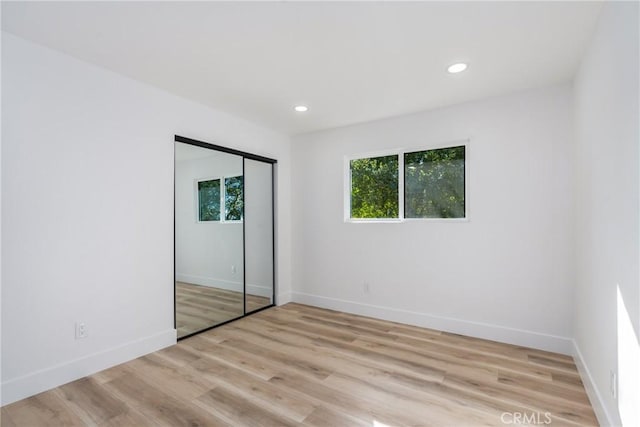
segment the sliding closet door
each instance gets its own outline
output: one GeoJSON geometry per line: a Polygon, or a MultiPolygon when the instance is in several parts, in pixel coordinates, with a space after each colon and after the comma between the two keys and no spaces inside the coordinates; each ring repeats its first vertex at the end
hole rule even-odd
{"type": "Polygon", "coordinates": [[[243,157],[207,148],[176,142],[175,149],[175,307],[177,335],[181,338],[242,316],[244,312],[243,231],[243,157]]]}
{"type": "Polygon", "coordinates": [[[274,166],[277,160],[175,135],[175,154],[175,324],[179,340],[230,321],[274,304],[275,284],[274,251],[274,166]]]}
{"type": "Polygon", "coordinates": [[[270,163],[244,158],[245,193],[245,220],[244,224],[245,272],[245,312],[248,313],[273,304],[274,300],[274,230],[273,165],[270,163]]]}

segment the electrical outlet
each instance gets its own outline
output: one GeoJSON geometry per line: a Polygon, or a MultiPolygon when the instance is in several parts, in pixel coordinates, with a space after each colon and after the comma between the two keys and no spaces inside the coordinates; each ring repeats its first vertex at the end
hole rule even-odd
{"type": "Polygon", "coordinates": [[[237,270],[235,265],[233,265],[232,264],[231,269],[232,274],[236,274],[237,270]]]}
{"type": "Polygon", "coordinates": [[[75,327],[75,339],[83,339],[87,337],[88,333],[86,325],[84,322],[76,322],[75,327]]]}
{"type": "Polygon", "coordinates": [[[617,399],[617,374],[612,369],[610,372],[610,390],[611,394],[614,399],[617,399]]]}
{"type": "Polygon", "coordinates": [[[364,282],[363,285],[363,291],[366,293],[370,293],[370,286],[368,282],[364,282]]]}

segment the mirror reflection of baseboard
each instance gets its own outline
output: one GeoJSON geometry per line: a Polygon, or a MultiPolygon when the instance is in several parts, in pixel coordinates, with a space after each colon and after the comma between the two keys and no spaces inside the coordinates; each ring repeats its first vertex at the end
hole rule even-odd
{"type": "Polygon", "coordinates": [[[241,317],[274,304],[275,287],[274,268],[274,225],[273,170],[274,160],[176,136],[174,184],[175,190],[175,325],[179,339],[241,317]]]}

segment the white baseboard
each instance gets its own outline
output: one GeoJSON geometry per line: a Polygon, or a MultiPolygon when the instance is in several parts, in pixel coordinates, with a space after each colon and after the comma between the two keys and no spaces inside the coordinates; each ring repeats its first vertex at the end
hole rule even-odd
{"type": "Polygon", "coordinates": [[[175,329],[170,329],[154,335],[130,342],[126,344],[55,366],[31,373],[2,383],[2,402],[3,406],[89,375],[175,344],[177,335],[175,329]]]}
{"type": "Polygon", "coordinates": [[[594,411],[600,425],[603,426],[618,426],[622,424],[615,421],[607,410],[601,395],[598,390],[589,369],[575,340],[572,340],[573,348],[573,355],[577,368],[594,411]]]}
{"type": "Polygon", "coordinates": [[[281,305],[288,304],[286,303],[292,302],[292,293],[290,292],[286,292],[284,293],[277,294],[277,296],[276,305],[280,306],[281,305]]]}
{"type": "Polygon", "coordinates": [[[179,281],[187,283],[216,288],[238,292],[243,292],[243,283],[221,279],[214,278],[202,276],[192,275],[181,273],[176,273],[176,281],[179,281]]]}
{"type": "Polygon", "coordinates": [[[246,290],[247,294],[252,295],[268,298],[271,298],[273,294],[273,289],[270,287],[259,285],[251,284],[247,284],[247,286],[246,290]]]}
{"type": "MultiPolygon", "coordinates": [[[[238,292],[243,292],[243,283],[221,279],[202,276],[192,275],[181,273],[176,273],[176,280],[182,282],[203,286],[238,292]]],[[[265,297],[271,297],[273,292],[271,287],[253,284],[247,284],[247,294],[265,297]]]]}
{"type": "Polygon", "coordinates": [[[449,332],[480,338],[517,345],[570,355],[572,354],[572,340],[569,338],[489,324],[444,317],[435,315],[361,303],[309,294],[294,292],[292,296],[292,301],[309,305],[397,322],[449,332]]]}

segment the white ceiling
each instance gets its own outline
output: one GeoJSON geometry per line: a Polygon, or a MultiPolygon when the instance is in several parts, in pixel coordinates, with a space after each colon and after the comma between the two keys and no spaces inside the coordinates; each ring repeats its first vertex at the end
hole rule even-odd
{"type": "Polygon", "coordinates": [[[571,80],[593,32],[601,4],[596,2],[2,2],[2,26],[3,30],[208,105],[248,119],[289,135],[373,120],[571,80]],[[460,61],[469,62],[469,70],[458,75],[446,74],[447,65],[460,61]],[[293,105],[304,103],[311,109],[305,114],[294,113],[293,105]]]}

